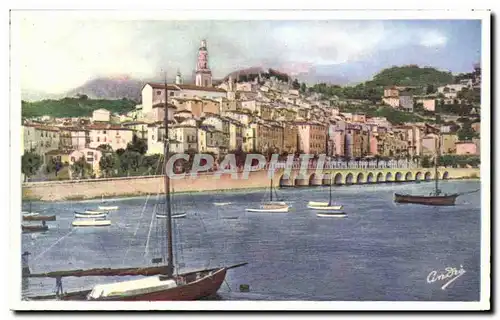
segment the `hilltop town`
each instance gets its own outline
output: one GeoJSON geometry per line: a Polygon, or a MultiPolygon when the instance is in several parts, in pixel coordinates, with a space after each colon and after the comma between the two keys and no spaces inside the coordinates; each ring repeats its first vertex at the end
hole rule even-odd
{"type": "MultiPolygon", "coordinates": [[[[56,117],[52,114],[24,117],[22,126],[23,156],[23,172],[27,178],[67,179],[129,175],[157,174],[165,136],[164,117],[168,111],[170,146],[171,153],[209,153],[219,158],[228,153],[241,155],[251,153],[288,155],[293,154],[325,155],[346,161],[385,159],[403,159],[420,162],[423,166],[439,151],[443,165],[478,165],[480,150],[480,107],[481,69],[477,64],[470,74],[461,75],[440,86],[422,81],[417,85],[403,85],[396,83],[385,85],[382,93],[366,84],[354,87],[357,92],[348,92],[344,88],[322,84],[308,86],[285,74],[272,69],[231,74],[219,81],[214,81],[209,64],[207,42],[201,41],[193,84],[185,83],[182,74],[178,71],[174,83],[145,83],[141,91],[141,102],[134,106],[127,99],[130,109],[126,112],[114,112],[103,107],[90,108],[87,116],[71,117],[56,117]]],[[[85,104],[90,100],[85,94],[66,100],[77,108],[85,104]]],[[[426,72],[416,66],[408,66],[426,72]]]]}

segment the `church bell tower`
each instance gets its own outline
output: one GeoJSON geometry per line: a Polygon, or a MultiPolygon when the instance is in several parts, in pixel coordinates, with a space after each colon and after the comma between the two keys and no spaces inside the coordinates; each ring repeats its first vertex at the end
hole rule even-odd
{"type": "Polygon", "coordinates": [[[210,69],[208,65],[208,54],[206,40],[202,40],[200,46],[198,53],[197,66],[196,68],[195,81],[196,86],[207,87],[212,87],[212,74],[210,69]]]}

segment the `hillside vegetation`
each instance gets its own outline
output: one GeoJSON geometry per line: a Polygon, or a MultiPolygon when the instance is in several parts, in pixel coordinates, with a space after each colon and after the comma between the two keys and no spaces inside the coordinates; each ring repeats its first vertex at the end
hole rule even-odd
{"type": "Polygon", "coordinates": [[[126,99],[116,100],[94,99],[89,99],[84,96],[77,98],[65,98],[58,100],[45,100],[33,102],[22,101],[22,117],[26,118],[47,115],[54,117],[85,117],[92,116],[92,112],[97,109],[103,108],[108,110],[112,113],[125,113],[133,110],[137,103],[134,101],[126,99]]]}

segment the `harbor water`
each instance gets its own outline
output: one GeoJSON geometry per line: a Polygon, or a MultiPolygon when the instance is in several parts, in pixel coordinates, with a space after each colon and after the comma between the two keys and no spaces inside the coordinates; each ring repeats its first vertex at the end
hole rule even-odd
{"type": "MultiPolygon", "coordinates": [[[[479,192],[459,196],[455,207],[435,207],[393,203],[393,192],[427,194],[433,189],[433,182],[342,186],[331,188],[334,202],[344,205],[347,218],[320,218],[306,206],[308,201],[328,201],[329,187],[311,187],[279,189],[277,194],[292,205],[288,213],[257,213],[245,212],[246,208],[257,207],[262,200],[268,200],[268,190],[173,195],[176,212],[185,211],[188,215],[183,219],[174,219],[175,262],[179,272],[249,262],[246,266],[230,270],[216,299],[230,300],[435,301],[477,301],[480,297],[480,260],[481,216],[479,192]],[[446,268],[462,269],[466,272],[444,289],[440,289],[448,280],[429,281],[430,272],[445,273],[446,268]],[[249,284],[249,292],[239,292],[240,284],[249,284]]],[[[71,224],[74,219],[74,211],[97,208],[101,200],[70,202],[32,202],[32,211],[58,216],[56,221],[47,222],[50,229],[46,233],[22,234],[22,251],[30,252],[29,262],[32,273],[64,270],[106,267],[110,268],[151,266],[151,259],[165,255],[166,247],[165,219],[155,219],[154,212],[157,195],[146,197],[109,200],[106,205],[118,205],[119,209],[108,214],[112,226],[75,228],[71,224]]],[[[30,278],[22,281],[23,296],[54,294],[55,279],[30,278]]],[[[93,284],[120,281],[123,277],[63,278],[63,290],[68,292],[93,288],[93,284]]],[[[466,192],[480,188],[480,181],[444,181],[439,185],[443,192],[466,192]]],[[[30,205],[25,202],[22,209],[27,210],[30,205]]]]}

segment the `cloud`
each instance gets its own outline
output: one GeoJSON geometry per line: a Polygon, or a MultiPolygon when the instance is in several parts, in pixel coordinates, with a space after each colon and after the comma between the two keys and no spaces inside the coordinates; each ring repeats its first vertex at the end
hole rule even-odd
{"type": "Polygon", "coordinates": [[[31,14],[20,22],[21,85],[24,90],[43,91],[49,93],[65,92],[95,77],[128,75],[140,79],[158,78],[164,69],[171,75],[180,69],[185,78],[190,78],[195,67],[197,51],[200,39],[207,38],[209,53],[209,64],[217,79],[236,69],[258,66],[280,68],[292,73],[303,73],[318,65],[338,65],[368,59],[382,50],[390,50],[413,44],[427,47],[444,46],[448,39],[437,30],[429,30],[414,26],[405,28],[383,21],[182,21],[119,21],[87,20],[31,14]]]}

